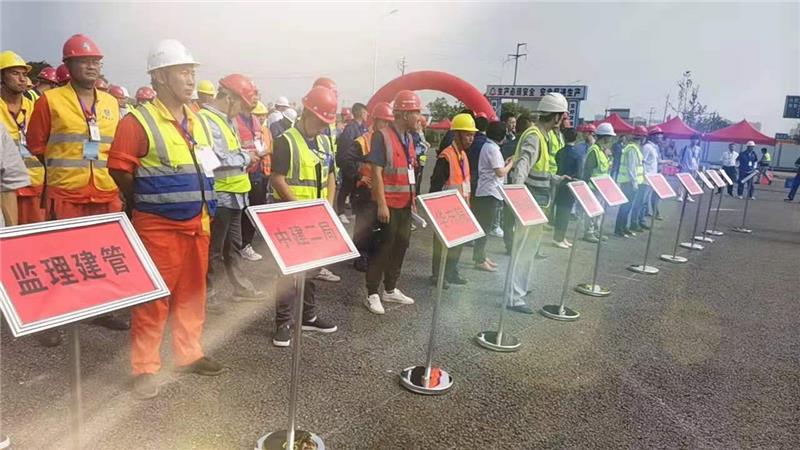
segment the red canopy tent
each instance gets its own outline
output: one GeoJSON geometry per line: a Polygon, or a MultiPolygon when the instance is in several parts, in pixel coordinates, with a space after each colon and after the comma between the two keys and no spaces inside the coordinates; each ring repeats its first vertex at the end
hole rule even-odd
{"type": "Polygon", "coordinates": [[[671,119],[661,124],[656,125],[650,128],[658,127],[663,131],[665,136],[675,139],[690,139],[693,135],[701,133],[687,125],[679,116],[676,116],[671,119]]]}
{"type": "Polygon", "coordinates": [[[594,125],[597,126],[603,122],[607,122],[611,124],[616,134],[629,134],[633,132],[634,128],[635,127],[626,122],[618,113],[614,113],[609,116],[603,119],[594,122],[594,125]]]}
{"type": "Polygon", "coordinates": [[[775,146],[775,139],[765,135],[756,129],[746,120],[742,121],[704,136],[704,139],[710,141],[724,141],[740,143],[745,143],[748,141],[753,141],[757,144],[775,146]]]}
{"type": "Polygon", "coordinates": [[[451,121],[448,119],[444,119],[444,120],[430,124],[428,128],[436,130],[449,130],[451,126],[451,121]]]}

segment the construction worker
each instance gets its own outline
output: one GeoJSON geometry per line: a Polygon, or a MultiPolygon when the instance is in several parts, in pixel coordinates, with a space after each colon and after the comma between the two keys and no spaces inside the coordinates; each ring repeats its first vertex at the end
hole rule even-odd
{"type": "Polygon", "coordinates": [[[109,167],[126,200],[127,211],[132,217],[133,225],[170,291],[170,296],[132,308],[131,355],[134,394],[140,398],[152,398],[159,394],[159,383],[155,376],[161,367],[160,348],[165,326],[169,320],[172,333],[172,354],[181,371],[210,376],[222,374],[223,366],[204,356],[201,339],[205,316],[206,282],[210,234],[210,220],[216,208],[213,180],[198,154],[211,152],[212,141],[201,119],[187,107],[194,87],[196,62],[189,50],[176,40],[169,39],[158,42],[148,55],[147,69],[158,96],[153,101],[142,104],[122,119],[110,152],[109,167]]]}
{"type": "Polygon", "coordinates": [[[59,87],[67,84],[70,80],[71,76],[67,65],[62,63],[56,70],[56,76],[57,84],[59,87]]]}
{"type": "Polygon", "coordinates": [[[136,101],[138,105],[142,105],[152,102],[156,97],[156,93],[150,86],[144,86],[137,89],[135,96],[136,101]]]}
{"type": "Polygon", "coordinates": [[[278,138],[280,136],[288,129],[292,127],[297,118],[297,111],[292,108],[287,108],[281,112],[275,111],[268,115],[268,124],[273,140],[278,138]],[[276,121],[273,115],[278,116],[276,121]]]}
{"type": "Polygon", "coordinates": [[[279,96],[276,100],[274,104],[274,109],[279,112],[282,112],[292,107],[287,98],[287,97],[283,96],[279,96]]]}
{"type": "MultiPolygon", "coordinates": [[[[368,129],[367,124],[367,107],[361,103],[356,103],[350,108],[343,108],[343,111],[347,110],[352,116],[352,120],[348,122],[341,134],[339,135],[336,156],[336,160],[337,166],[341,169],[343,164],[342,157],[346,154],[352,154],[351,150],[354,145],[357,138],[367,133],[368,129]]],[[[350,224],[346,214],[346,206],[347,198],[355,186],[356,180],[353,176],[357,175],[351,171],[342,170],[340,174],[342,178],[341,182],[341,186],[337,193],[336,205],[335,209],[342,224],[350,224]]]]}
{"type": "Polygon", "coordinates": [[[405,254],[409,244],[412,220],[411,212],[414,207],[416,157],[411,133],[417,124],[422,106],[419,96],[411,90],[401,90],[395,95],[393,103],[393,122],[387,127],[373,134],[370,143],[370,151],[367,158],[371,167],[372,196],[377,204],[377,218],[380,228],[377,239],[378,247],[374,256],[370,259],[366,274],[367,296],[364,303],[369,311],[376,314],[386,313],[380,300],[408,305],[415,301],[401,292],[396,286],[400,275],[405,254]],[[382,281],[384,286],[383,298],[379,295],[379,288],[382,281]]]}
{"type": "Polygon", "coordinates": [[[30,181],[27,168],[26,168],[19,150],[18,143],[14,141],[7,129],[0,126],[0,173],[2,173],[2,177],[0,177],[0,227],[18,225],[17,191],[29,185],[30,181]]]}
{"type": "Polygon", "coordinates": [[[640,147],[646,142],[648,133],[647,129],[641,125],[635,127],[632,138],[622,150],[617,181],[621,189],[629,201],[619,207],[615,225],[615,235],[624,238],[636,237],[636,232],[642,231],[637,219],[633,216],[632,211],[638,211],[643,199],[645,179],[644,174],[643,155],[640,147]]]}
{"type": "Polygon", "coordinates": [[[206,104],[211,102],[215,97],[217,93],[214,83],[209,80],[202,80],[198,82],[196,91],[197,95],[197,101],[198,105],[202,108],[206,104]]]}
{"type": "MultiPolygon", "coordinates": [[[[472,144],[478,129],[475,124],[476,120],[468,114],[457,114],[452,119],[450,129],[454,134],[452,143],[439,153],[431,179],[430,192],[437,192],[445,190],[457,190],[468,203],[472,192],[471,164],[467,152],[472,144]]],[[[458,271],[458,263],[464,245],[459,245],[448,250],[444,276],[445,288],[450,284],[463,285],[468,283],[467,279],[462,277],[458,271]]],[[[437,236],[433,236],[432,276],[430,280],[433,285],[437,284],[442,250],[442,245],[437,236]]]]}
{"type": "MultiPolygon", "coordinates": [[[[744,150],[739,154],[736,160],[738,167],[738,173],[737,198],[742,199],[744,194],[745,184],[743,180],[751,174],[756,168],[758,157],[754,150],[755,144],[753,140],[746,142],[744,150]]],[[[754,181],[752,178],[747,181],[747,194],[751,200],[755,200],[754,193],[754,181]]]]}
{"type": "MultiPolygon", "coordinates": [[[[325,77],[320,77],[314,81],[312,87],[321,86],[327,88],[332,91],[337,98],[337,104],[338,102],[338,88],[336,84],[332,79],[325,77]]],[[[333,148],[334,154],[336,153],[337,145],[337,125],[335,121],[329,125],[328,129],[325,133],[330,137],[333,148]]]]}
{"type": "Polygon", "coordinates": [[[378,227],[377,220],[377,204],[372,198],[372,173],[367,158],[370,152],[370,144],[375,133],[379,133],[391,123],[394,119],[391,105],[385,102],[377,102],[369,116],[373,126],[366,133],[356,138],[352,146],[342,147],[337,155],[341,160],[340,166],[343,180],[353,180],[354,185],[350,195],[352,207],[356,217],[353,238],[354,244],[360,253],[360,257],[354,261],[354,268],[362,273],[367,271],[369,258],[374,254],[376,240],[373,235],[373,231],[378,227]]]}
{"type": "Polygon", "coordinates": [[[124,87],[115,85],[109,85],[108,93],[112,95],[117,101],[119,106],[120,113],[120,117],[122,117],[128,113],[128,105],[129,95],[127,91],[124,87]]]}
{"type": "MultiPolygon", "coordinates": [[[[599,124],[596,128],[592,125],[593,133],[589,128],[586,133],[591,132],[594,137],[594,142],[588,148],[584,163],[582,174],[582,179],[592,187],[591,178],[610,174],[611,160],[610,161],[611,147],[616,136],[613,127],[610,123],[604,122],[599,124]]],[[[585,225],[583,239],[588,242],[597,243],[601,240],[606,240],[607,238],[599,234],[599,216],[595,218],[586,218],[584,224],[585,225]]]]}
{"type": "Polygon", "coordinates": [[[31,69],[20,56],[9,50],[0,53],[0,120],[17,146],[28,172],[30,184],[16,191],[18,224],[24,224],[41,222],[45,220],[45,215],[41,205],[41,197],[43,190],[45,172],[42,163],[29,152],[25,134],[34,111],[34,103],[24,95],[26,91],[25,78],[31,69]]]}
{"type": "Polygon", "coordinates": [[[756,184],[772,184],[772,181],[769,175],[769,171],[771,167],[772,158],[766,147],[762,147],[761,150],[761,156],[758,161],[758,168],[759,172],[758,180],[756,180],[756,184]],[[762,180],[766,180],[763,183],[762,180]]]}
{"type": "MultiPolygon", "coordinates": [[[[264,205],[267,201],[269,178],[271,170],[272,136],[264,123],[267,113],[265,105],[260,101],[256,101],[252,110],[239,113],[235,118],[235,123],[237,127],[241,145],[243,150],[260,159],[258,163],[249,165],[247,170],[251,186],[248,196],[250,206],[264,205]]],[[[242,213],[241,224],[241,240],[240,255],[248,261],[260,261],[263,257],[253,249],[252,244],[255,233],[255,228],[250,220],[246,215],[242,213]]]]}
{"type": "Polygon", "coordinates": [[[48,90],[59,86],[58,85],[56,74],[56,69],[50,66],[46,67],[42,68],[37,76],[37,83],[34,89],[39,96],[48,90]]]}
{"type": "MultiPolygon", "coordinates": [[[[68,38],[63,47],[63,60],[69,70],[70,80],[66,85],[46,91],[36,103],[27,131],[27,141],[30,151],[47,167],[45,181],[46,218],[55,219],[75,218],[120,211],[122,207],[118,189],[107,168],[107,156],[119,119],[119,110],[116,100],[110,95],[95,88],[95,84],[99,76],[103,54],[90,38],[80,33],[68,38]]],[[[93,319],[93,323],[114,330],[128,330],[129,323],[110,314],[93,319]]]]}
{"type": "MultiPolygon", "coordinates": [[[[510,179],[512,184],[525,184],[539,204],[546,208],[551,203],[551,183],[558,183],[570,177],[552,175],[550,167],[550,155],[549,146],[558,145],[550,132],[560,126],[568,109],[567,101],[563,95],[553,92],[545,95],[540,101],[537,108],[539,115],[537,121],[524,131],[517,139],[518,143],[513,157],[514,165],[510,179]]],[[[540,225],[532,227],[525,245],[521,246],[524,233],[514,232],[514,245],[517,249],[519,256],[513,283],[512,293],[507,308],[520,313],[533,314],[533,310],[523,299],[533,287],[532,281],[534,256],[539,250],[543,227],[540,225]]]]}
{"type": "MultiPolygon", "coordinates": [[[[549,170],[552,175],[556,175],[558,171],[556,155],[560,149],[564,147],[564,141],[561,129],[571,125],[569,122],[569,114],[565,112],[564,117],[559,127],[555,128],[550,131],[548,140],[551,144],[548,149],[549,153],[549,170]]],[[[549,206],[546,210],[546,212],[549,222],[544,227],[549,229],[554,221],[555,202],[554,201],[558,185],[555,183],[551,183],[551,191],[550,196],[551,202],[549,206]]]]}
{"type": "Polygon", "coordinates": [[[250,113],[254,105],[259,91],[249,78],[239,74],[231,74],[220,80],[216,96],[209,102],[205,103],[199,114],[207,123],[212,142],[212,148],[221,165],[214,169],[214,188],[217,198],[217,206],[212,223],[207,288],[207,311],[216,314],[223,313],[223,301],[219,286],[226,273],[233,288],[232,301],[257,301],[265,298],[265,293],[257,291],[241,269],[239,252],[242,248],[241,225],[243,211],[248,205],[248,194],[252,188],[247,172],[248,166],[260,164],[259,152],[248,152],[241,147],[235,118],[242,112],[250,113]]]}
{"type": "MultiPolygon", "coordinates": [[[[302,100],[304,108],[301,116],[293,128],[290,128],[274,141],[271,182],[274,196],[277,201],[288,201],[318,199],[326,199],[332,206],[335,196],[335,166],[332,145],[328,136],[323,133],[335,120],[337,108],[336,94],[328,88],[319,86],[312,88],[302,100]]],[[[274,346],[287,347],[290,343],[292,322],[297,290],[293,276],[280,276],[276,282],[276,328],[273,340],[274,346]]],[[[337,331],[337,327],[318,317],[314,283],[310,280],[306,280],[302,325],[302,330],[330,333],[337,331]]]]}

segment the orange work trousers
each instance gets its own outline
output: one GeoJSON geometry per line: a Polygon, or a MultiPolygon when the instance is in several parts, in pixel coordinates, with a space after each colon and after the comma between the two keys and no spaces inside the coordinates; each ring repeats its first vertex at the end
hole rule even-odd
{"type": "Polygon", "coordinates": [[[184,366],[192,363],[204,356],[201,344],[201,338],[205,317],[206,291],[206,277],[208,265],[209,235],[195,234],[163,230],[150,230],[139,232],[140,237],[171,293],[169,297],[132,307],[131,348],[132,371],[134,375],[158,372],[161,366],[160,348],[165,326],[169,315],[172,337],[172,345],[173,357],[177,365],[184,366]]]}
{"type": "Polygon", "coordinates": [[[78,203],[66,200],[58,199],[50,199],[48,203],[49,207],[48,214],[49,218],[57,220],[90,216],[115,212],[120,212],[122,209],[122,203],[118,196],[111,201],[106,203],[78,203]]]}
{"type": "Polygon", "coordinates": [[[17,195],[18,209],[18,220],[19,224],[26,224],[37,223],[45,221],[45,210],[41,208],[41,196],[21,196],[17,195]]]}

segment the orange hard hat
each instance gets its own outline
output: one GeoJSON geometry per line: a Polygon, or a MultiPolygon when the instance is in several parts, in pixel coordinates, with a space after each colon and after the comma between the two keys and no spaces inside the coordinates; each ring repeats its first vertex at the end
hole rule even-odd
{"type": "Polygon", "coordinates": [[[127,98],[127,96],[125,92],[121,86],[114,85],[110,85],[108,89],[108,93],[117,99],[123,100],[127,98]]]}
{"type": "Polygon", "coordinates": [[[56,73],[56,69],[49,66],[42,69],[38,74],[37,79],[45,81],[52,83],[58,83],[56,73]]]}
{"type": "Polygon", "coordinates": [[[633,131],[633,135],[636,136],[643,137],[648,135],[648,131],[646,127],[645,127],[641,125],[635,127],[633,131]]]}
{"type": "Polygon", "coordinates": [[[56,70],[56,80],[59,85],[64,84],[70,81],[71,75],[66,65],[62,63],[56,70]]]}
{"type": "Polygon", "coordinates": [[[392,108],[390,104],[386,102],[377,102],[374,107],[370,115],[371,119],[379,119],[387,121],[393,121],[394,119],[392,108]]]}
{"type": "Polygon", "coordinates": [[[156,92],[150,87],[145,86],[137,89],[135,97],[138,102],[147,101],[153,101],[156,97],[156,92]]]}
{"type": "Polygon", "coordinates": [[[74,57],[97,57],[102,58],[103,54],[94,42],[88,37],[82,34],[75,34],[66,41],[63,47],[62,56],[62,60],[65,61],[74,57]]]}
{"type": "Polygon", "coordinates": [[[415,92],[408,90],[400,90],[395,96],[393,102],[393,107],[395,111],[421,111],[421,99],[415,92]]]}
{"type": "Polygon", "coordinates": [[[332,79],[325,77],[321,77],[314,81],[312,88],[313,87],[321,86],[329,89],[338,95],[338,89],[336,83],[332,79]]]}
{"type": "Polygon", "coordinates": [[[103,91],[108,91],[109,89],[109,85],[104,79],[100,78],[98,78],[95,82],[95,88],[96,88],[103,91]]]}
{"type": "Polygon", "coordinates": [[[337,109],[337,100],[336,95],[331,89],[321,86],[316,86],[311,89],[302,100],[303,107],[312,112],[320,119],[327,124],[331,124],[335,122],[337,109]]]}
{"type": "Polygon", "coordinates": [[[220,86],[234,93],[240,97],[249,108],[254,107],[256,102],[258,99],[258,89],[251,79],[241,74],[230,74],[219,81],[220,86]]]}

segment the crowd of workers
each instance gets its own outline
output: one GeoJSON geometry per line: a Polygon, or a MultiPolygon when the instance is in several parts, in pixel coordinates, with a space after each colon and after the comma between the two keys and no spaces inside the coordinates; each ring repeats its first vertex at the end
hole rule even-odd
{"type": "MultiPolygon", "coordinates": [[[[300,112],[283,96],[267,109],[254,82],[242,74],[229,74],[216,83],[195,80],[198,63],[183,44],[173,39],[161,40],[151,51],[145,64],[152,86],[137,89],[132,104],[126,88],[108,84],[102,76],[102,51],[88,36],[78,34],[63,44],[63,65],[41,69],[30,84],[31,65],[11,50],[0,54],[2,75],[3,213],[7,226],[125,211],[170,290],[170,297],[132,307],[130,324],[122,316],[106,315],[93,322],[113,330],[130,330],[133,389],[140,398],[153,398],[160,391],[153,375],[161,369],[160,347],[167,322],[171,324],[173,357],[182,371],[211,376],[221,373],[224,366],[203,354],[201,339],[206,313],[223,314],[228,301],[262,301],[269,296],[245,276],[242,260],[257,261],[263,258],[252,248],[255,230],[242,211],[252,204],[326,198],[346,223],[348,201],[356,217],[352,236],[361,256],[353,266],[365,274],[365,307],[374,314],[385,314],[384,303],[414,304],[414,300],[399,289],[403,262],[416,223],[415,196],[419,194],[425,164],[431,159],[430,192],[455,189],[469,202],[482,228],[504,239],[507,252],[518,247],[519,262],[507,308],[524,314],[534,313],[526,300],[533,289],[533,260],[547,257],[540,246],[545,226],[534,226],[528,239],[522,239],[508,208],[503,208],[502,184],[525,184],[552,220],[554,248],[568,249],[573,245],[564,235],[575,210],[566,182],[608,174],[614,176],[631,202],[619,208],[614,234],[627,240],[646,227],[645,216],[660,218],[658,200],[643,178],[670,161],[662,157],[662,130],[637,126],[631,136],[617,136],[611,124],[571,126],[566,98],[556,92],[545,95],[532,117],[505,114],[498,121],[483,112],[463,111],[452,118],[452,127],[435,149],[425,139],[426,120],[418,94],[401,90],[391,103],[379,102],[369,112],[362,102],[342,110],[338,127],[338,93],[334,80],[319,77],[302,99],[300,112]],[[225,278],[234,287],[230,293],[219,289],[225,278]]],[[[317,307],[318,281],[338,282],[341,278],[325,267],[306,282],[302,324],[291,323],[297,286],[293,277],[279,277],[275,284],[276,313],[273,345],[289,347],[292,326],[328,334],[338,330],[317,307]]],[[[750,144],[742,154],[722,158],[726,172],[738,165],[740,179],[757,169],[758,161],[750,144]]],[[[447,252],[444,287],[469,283],[459,271],[460,246],[447,252]]],[[[472,258],[476,271],[497,272],[498,263],[487,257],[485,237],[474,243],[472,258]]],[[[699,136],[680,152],[681,170],[699,171],[699,136]]],[[[583,239],[595,243],[603,239],[594,220],[586,220],[583,239]]],[[[62,338],[58,330],[36,334],[40,344],[58,346],[62,338]]],[[[441,246],[434,237],[432,281],[437,279],[441,246]]]]}

